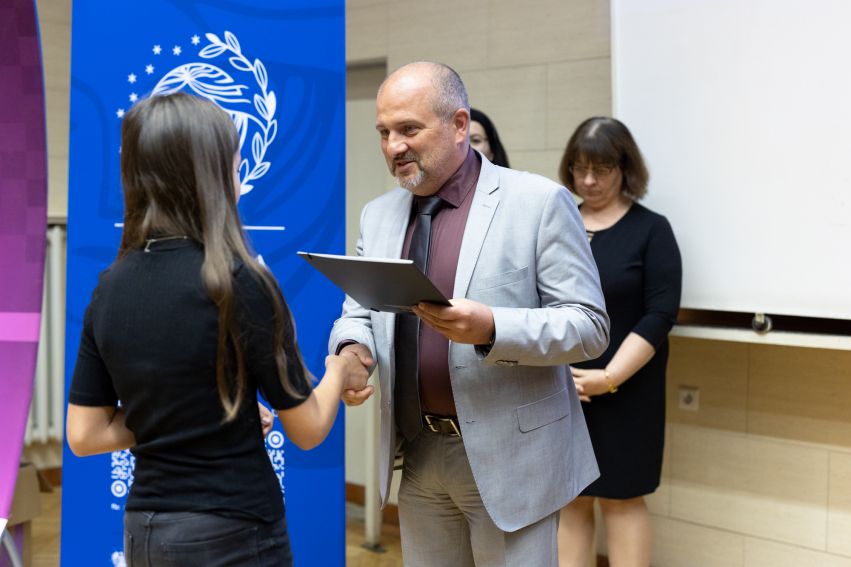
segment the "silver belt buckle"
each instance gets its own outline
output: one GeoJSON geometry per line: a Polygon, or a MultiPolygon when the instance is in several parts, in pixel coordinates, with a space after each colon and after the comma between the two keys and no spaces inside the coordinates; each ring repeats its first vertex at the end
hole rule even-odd
{"type": "Polygon", "coordinates": [[[454,436],[461,437],[461,432],[459,428],[456,424],[456,420],[450,418],[448,420],[450,423],[454,431],[454,433],[450,434],[450,436],[454,436]]]}
{"type": "Polygon", "coordinates": [[[424,417],[426,424],[430,431],[437,433],[439,433],[439,431],[437,427],[433,424],[432,420],[432,416],[428,415],[429,414],[424,414],[423,418],[424,417]]]}
{"type": "Polygon", "coordinates": [[[450,436],[461,437],[461,432],[455,420],[451,418],[444,418],[434,417],[428,414],[423,414],[426,425],[430,431],[437,433],[442,433],[442,430],[435,425],[435,422],[449,422],[453,431],[445,434],[450,436]]]}

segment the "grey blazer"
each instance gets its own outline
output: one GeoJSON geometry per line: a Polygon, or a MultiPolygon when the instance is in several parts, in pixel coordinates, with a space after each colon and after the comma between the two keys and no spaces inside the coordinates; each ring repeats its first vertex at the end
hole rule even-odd
{"type": "MultiPolygon", "coordinates": [[[[488,353],[473,345],[449,343],[450,377],[464,444],[476,483],[488,513],[499,528],[508,533],[532,524],[564,506],[599,475],[580,404],[566,365],[598,357],[607,347],[609,327],[597,271],[576,205],[567,190],[542,176],[495,166],[484,158],[461,246],[453,297],[470,299],[492,306],[495,325],[495,343],[488,353]]],[[[367,345],[378,363],[380,387],[380,490],[382,505],[387,503],[397,438],[393,413],[395,314],[368,311],[348,296],[330,335],[329,352],[335,352],[341,342],[351,340],[367,345]]],[[[399,259],[412,205],[412,193],[399,187],[368,203],[362,212],[358,255],[399,259]]]]}

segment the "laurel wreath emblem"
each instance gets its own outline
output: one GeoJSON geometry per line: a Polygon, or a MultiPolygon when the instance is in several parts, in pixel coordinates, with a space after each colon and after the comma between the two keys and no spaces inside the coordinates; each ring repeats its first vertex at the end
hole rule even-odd
{"type": "Polygon", "coordinates": [[[240,191],[243,195],[254,189],[254,183],[268,172],[271,164],[265,160],[267,151],[277,134],[277,122],[275,115],[277,108],[277,98],[275,92],[269,88],[268,74],[262,61],[255,58],[252,63],[243,53],[237,37],[226,29],[223,42],[215,33],[205,33],[208,43],[197,53],[201,58],[211,60],[225,54],[231,67],[236,70],[252,74],[259,92],[255,93],[252,100],[245,98],[245,91],[250,90],[247,85],[238,83],[224,69],[209,62],[193,62],[174,68],[160,79],[153,91],[152,95],[172,93],[187,87],[196,93],[215,102],[229,114],[234,122],[240,137],[240,148],[244,147],[249,132],[253,131],[251,138],[251,161],[243,157],[239,165],[240,191]],[[245,104],[252,104],[254,112],[246,112],[240,108],[245,104]]]}

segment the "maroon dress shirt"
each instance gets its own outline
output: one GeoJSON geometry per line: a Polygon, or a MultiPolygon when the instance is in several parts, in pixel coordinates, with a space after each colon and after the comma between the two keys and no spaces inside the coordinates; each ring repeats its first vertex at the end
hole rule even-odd
{"type": "MultiPolygon", "coordinates": [[[[440,291],[448,298],[452,299],[460,249],[467,220],[481,168],[481,158],[471,147],[464,162],[439,190],[437,194],[445,201],[444,206],[432,219],[431,239],[427,275],[440,291]]],[[[442,335],[421,323],[419,341],[419,387],[422,412],[442,416],[457,416],[450,380],[448,356],[449,341],[442,335]]],[[[416,220],[416,205],[414,202],[401,256],[408,259],[411,239],[416,220]]]]}

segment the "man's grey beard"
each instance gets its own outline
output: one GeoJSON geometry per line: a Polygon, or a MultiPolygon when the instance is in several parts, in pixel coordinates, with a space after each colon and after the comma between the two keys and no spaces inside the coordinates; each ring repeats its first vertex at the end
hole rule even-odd
{"type": "Polygon", "coordinates": [[[403,179],[397,176],[396,179],[397,183],[403,188],[409,190],[415,189],[422,184],[425,180],[426,176],[425,172],[420,168],[418,172],[414,177],[410,178],[403,179]]]}

